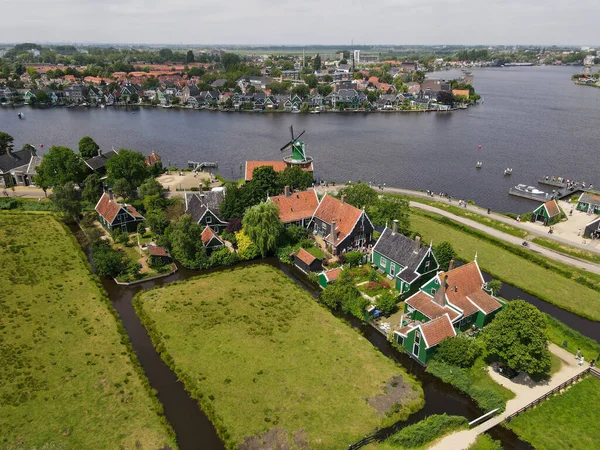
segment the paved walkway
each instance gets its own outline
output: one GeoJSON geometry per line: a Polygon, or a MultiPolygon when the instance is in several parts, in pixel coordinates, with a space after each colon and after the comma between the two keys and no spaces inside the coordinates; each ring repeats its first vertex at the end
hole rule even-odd
{"type": "MultiPolygon", "coordinates": [[[[522,245],[523,239],[498,230],[475,221],[429,205],[417,202],[410,201],[410,206],[434,213],[448,218],[483,232],[504,241],[517,245],[522,245]]],[[[559,262],[568,264],[600,275],[600,265],[573,257],[530,242],[528,249],[533,252],[537,253],[559,262]]],[[[384,192],[423,197],[429,197],[424,193],[394,188],[385,188],[384,192]]],[[[517,225],[517,222],[503,216],[493,214],[493,218],[511,225],[517,225]]],[[[321,187],[316,188],[320,192],[327,192],[336,191],[344,186],[339,186],[325,188],[321,187]]],[[[488,217],[487,211],[477,207],[469,206],[468,211],[480,213],[488,217]]],[[[547,232],[542,236],[552,238],[552,235],[548,235],[547,232]]],[[[584,249],[593,251],[593,249],[584,246],[584,249]]],[[[571,242],[567,242],[571,245],[577,246],[571,242]]]]}
{"type": "Polygon", "coordinates": [[[564,382],[577,375],[587,369],[588,363],[583,366],[578,366],[574,355],[551,343],[549,348],[552,353],[561,359],[562,365],[559,371],[553,375],[549,381],[535,382],[523,373],[511,380],[499,375],[490,368],[489,373],[493,379],[516,394],[515,398],[507,402],[505,412],[471,429],[458,432],[445,437],[428,450],[460,450],[467,449],[476,439],[479,434],[483,433],[504,421],[505,418],[539,398],[564,382]]]}

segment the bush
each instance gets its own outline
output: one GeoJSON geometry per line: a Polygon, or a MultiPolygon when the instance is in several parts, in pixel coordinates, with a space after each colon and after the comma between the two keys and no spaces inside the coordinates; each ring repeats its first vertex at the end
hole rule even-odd
{"type": "Polygon", "coordinates": [[[386,442],[398,447],[405,448],[415,448],[422,447],[449,432],[462,428],[466,428],[468,422],[466,418],[461,416],[450,416],[445,413],[441,415],[432,415],[413,425],[407,426],[391,436],[386,442]]]}
{"type": "Polygon", "coordinates": [[[19,206],[19,202],[14,198],[0,198],[0,210],[8,210],[15,209],[19,206]]]}
{"type": "Polygon", "coordinates": [[[482,346],[474,339],[460,334],[459,336],[448,338],[441,342],[436,353],[436,358],[448,364],[464,368],[471,367],[482,352],[482,346]]]}
{"type": "Polygon", "coordinates": [[[146,229],[145,224],[143,223],[139,223],[137,227],[137,233],[141,235],[143,235],[145,233],[146,229]]]}
{"type": "Polygon", "coordinates": [[[210,266],[230,266],[240,261],[237,254],[231,251],[228,247],[224,247],[217,250],[213,251],[209,259],[210,266]]]}
{"type": "Polygon", "coordinates": [[[439,264],[441,270],[446,271],[448,270],[450,261],[456,258],[457,254],[452,245],[448,242],[441,242],[439,245],[435,246],[434,251],[435,256],[439,264]]]}
{"type": "Polygon", "coordinates": [[[386,292],[380,296],[377,300],[377,304],[378,308],[383,312],[383,314],[387,316],[391,314],[396,309],[397,296],[389,292],[386,292]]]}
{"type": "Polygon", "coordinates": [[[235,234],[227,232],[223,232],[220,237],[224,240],[228,241],[234,245],[234,246],[237,245],[237,240],[235,234]]]}
{"type": "Polygon", "coordinates": [[[116,229],[111,232],[112,239],[113,237],[114,242],[125,245],[128,243],[129,239],[129,234],[119,229],[116,229]]]}
{"type": "Polygon", "coordinates": [[[125,256],[121,250],[113,250],[111,246],[108,243],[102,242],[98,245],[92,247],[92,260],[97,274],[101,276],[107,276],[116,277],[124,271],[126,266],[126,261],[125,256]]]}
{"type": "Polygon", "coordinates": [[[295,250],[294,246],[290,245],[282,247],[279,247],[276,252],[278,259],[282,262],[286,263],[287,264],[292,264],[292,260],[290,256],[291,253],[295,250]]]}
{"type": "Polygon", "coordinates": [[[238,255],[241,260],[250,260],[258,258],[260,255],[260,251],[257,245],[247,236],[243,230],[239,232],[235,233],[235,235],[238,247],[238,255]]]}
{"type": "Polygon", "coordinates": [[[285,231],[286,237],[290,244],[295,244],[307,238],[308,234],[307,229],[301,226],[295,225],[290,225],[285,231]]]}
{"type": "Polygon", "coordinates": [[[372,292],[382,289],[389,289],[389,286],[387,282],[383,281],[370,281],[364,286],[365,291],[372,292]]]}
{"type": "Polygon", "coordinates": [[[359,265],[362,264],[363,257],[363,253],[358,251],[353,251],[345,254],[345,261],[350,267],[354,267],[359,265]]]}
{"type": "Polygon", "coordinates": [[[499,280],[491,280],[491,281],[487,283],[487,288],[492,291],[492,295],[497,296],[500,291],[502,287],[502,282],[499,280]]]}
{"type": "Polygon", "coordinates": [[[315,243],[312,239],[308,238],[307,238],[300,240],[300,242],[299,243],[301,248],[308,249],[313,248],[315,247],[315,243]]]}

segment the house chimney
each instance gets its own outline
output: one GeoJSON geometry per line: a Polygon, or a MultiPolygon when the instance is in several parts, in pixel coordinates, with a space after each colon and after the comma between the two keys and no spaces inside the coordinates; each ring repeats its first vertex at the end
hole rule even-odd
{"type": "Polygon", "coordinates": [[[394,218],[393,223],[392,233],[395,234],[398,232],[398,220],[394,218]]]}
{"type": "Polygon", "coordinates": [[[414,253],[418,253],[420,249],[421,243],[421,238],[420,236],[416,236],[415,239],[414,249],[414,253]]]}
{"type": "Polygon", "coordinates": [[[100,149],[98,149],[98,155],[96,155],[101,157],[102,155],[102,150],[100,149]]]}
{"type": "Polygon", "coordinates": [[[455,263],[454,259],[451,259],[449,263],[448,271],[450,271],[454,269],[455,267],[455,263]]]}
{"type": "Polygon", "coordinates": [[[445,306],[445,294],[447,287],[447,275],[444,275],[443,279],[441,280],[441,284],[438,290],[435,292],[433,301],[440,306],[443,307],[445,306]]]}
{"type": "Polygon", "coordinates": [[[335,244],[337,240],[337,231],[336,222],[334,221],[332,222],[331,237],[332,243],[335,244]]]}
{"type": "Polygon", "coordinates": [[[290,195],[290,186],[286,185],[284,188],[284,193],[285,197],[289,197],[290,195]]]}
{"type": "Polygon", "coordinates": [[[113,199],[113,193],[112,188],[108,188],[108,195],[110,200],[112,201],[113,199]]]}
{"type": "Polygon", "coordinates": [[[341,197],[341,203],[345,203],[346,197],[347,196],[343,195],[341,197]]]}

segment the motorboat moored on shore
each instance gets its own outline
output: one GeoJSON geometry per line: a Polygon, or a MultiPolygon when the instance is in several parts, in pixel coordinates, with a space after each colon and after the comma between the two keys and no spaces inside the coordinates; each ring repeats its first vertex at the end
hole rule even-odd
{"type": "Polygon", "coordinates": [[[519,191],[531,194],[540,195],[545,195],[546,193],[532,186],[528,186],[524,184],[520,184],[516,186],[515,185],[515,189],[519,191]]]}

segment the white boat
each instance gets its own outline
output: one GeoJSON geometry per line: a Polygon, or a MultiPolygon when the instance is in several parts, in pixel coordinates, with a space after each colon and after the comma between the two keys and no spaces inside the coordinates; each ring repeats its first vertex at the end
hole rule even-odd
{"type": "Polygon", "coordinates": [[[511,168],[506,168],[504,171],[504,175],[512,175],[512,173],[513,169],[511,168]]]}
{"type": "Polygon", "coordinates": [[[301,111],[297,109],[294,109],[290,112],[293,114],[299,114],[301,111]]]}
{"type": "Polygon", "coordinates": [[[476,165],[476,169],[477,167],[478,169],[482,167],[482,162],[478,161],[476,165]]]}
{"type": "Polygon", "coordinates": [[[519,191],[531,194],[540,195],[545,195],[546,193],[540,190],[539,190],[532,186],[528,186],[524,184],[520,184],[516,186],[515,185],[515,189],[519,191]]]}
{"type": "Polygon", "coordinates": [[[314,110],[310,111],[310,114],[320,114],[321,111],[319,107],[315,108],[314,110]]]}
{"type": "Polygon", "coordinates": [[[162,105],[162,108],[168,108],[166,109],[171,108],[172,108],[172,105],[162,105]]]}

